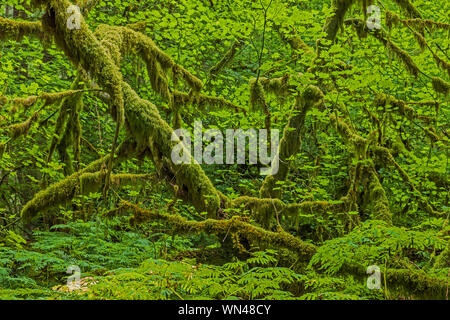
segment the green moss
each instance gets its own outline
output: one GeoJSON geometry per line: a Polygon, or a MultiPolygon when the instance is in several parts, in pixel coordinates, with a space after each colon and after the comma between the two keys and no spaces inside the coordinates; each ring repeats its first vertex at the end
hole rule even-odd
{"type": "Polygon", "coordinates": [[[409,17],[414,18],[421,18],[421,14],[419,12],[412,3],[408,0],[394,0],[394,1],[409,17]]]}
{"type": "Polygon", "coordinates": [[[153,89],[157,92],[162,94],[164,98],[169,98],[170,94],[168,88],[167,76],[171,75],[175,82],[180,77],[185,80],[189,87],[195,92],[199,92],[203,86],[202,81],[181,66],[175,63],[171,57],[164,52],[148,37],[143,34],[126,27],[115,27],[104,25],[100,25],[97,29],[96,33],[102,35],[115,34],[116,41],[114,41],[123,55],[131,54],[135,54],[142,58],[147,65],[148,73],[151,80],[153,89]]]}
{"type": "Polygon", "coordinates": [[[382,163],[386,165],[390,165],[394,166],[396,170],[405,183],[409,186],[410,190],[412,191],[415,198],[419,203],[420,206],[424,211],[433,216],[438,216],[441,214],[438,212],[436,212],[428,201],[416,187],[414,183],[410,178],[406,171],[396,162],[389,149],[382,147],[374,147],[374,153],[378,156],[382,163]]]}
{"type": "Polygon", "coordinates": [[[363,33],[368,34],[372,36],[376,39],[385,47],[388,52],[402,62],[408,72],[414,76],[417,77],[420,71],[414,61],[411,57],[407,52],[396,45],[390,38],[383,29],[375,29],[371,30],[367,28],[366,23],[360,19],[355,19],[353,18],[345,20],[345,24],[352,25],[359,34],[363,33]]]}
{"type": "Polygon", "coordinates": [[[199,93],[195,95],[186,93],[176,90],[173,91],[174,104],[179,110],[181,106],[192,105],[198,106],[201,111],[206,111],[208,107],[221,109],[225,108],[234,110],[235,112],[239,112],[246,113],[245,109],[234,104],[221,97],[216,97],[199,93]]]}
{"type": "Polygon", "coordinates": [[[262,109],[267,105],[266,102],[266,98],[264,89],[262,84],[260,80],[254,79],[250,80],[250,110],[253,111],[257,110],[262,109]]]}
{"type": "Polygon", "coordinates": [[[434,277],[428,275],[424,270],[404,269],[388,269],[386,273],[386,277],[387,281],[391,284],[396,284],[401,286],[406,289],[409,294],[427,295],[428,297],[432,297],[436,298],[443,299],[446,293],[447,289],[447,280],[434,277]]]}
{"type": "Polygon", "coordinates": [[[389,207],[389,201],[387,197],[384,189],[379,180],[378,175],[372,163],[365,166],[365,177],[368,181],[365,189],[365,197],[364,201],[366,205],[366,208],[369,214],[371,219],[376,220],[381,220],[387,222],[390,226],[392,223],[392,214],[389,207]]]}
{"type": "Polygon", "coordinates": [[[34,112],[32,116],[29,117],[26,121],[8,126],[5,129],[9,130],[11,138],[14,140],[21,136],[26,135],[31,127],[32,124],[37,120],[39,116],[39,112],[34,112]]]}
{"type": "Polygon", "coordinates": [[[348,143],[351,148],[352,148],[356,158],[358,159],[365,159],[366,157],[367,149],[369,142],[368,140],[355,133],[353,129],[345,122],[341,118],[337,118],[333,113],[330,117],[331,122],[335,125],[339,134],[343,137],[344,141],[348,143]]]}
{"type": "Polygon", "coordinates": [[[64,168],[64,172],[66,176],[70,175],[74,172],[74,168],[72,160],[67,150],[71,145],[76,163],[77,171],[80,160],[80,150],[81,128],[79,117],[83,107],[83,92],[84,84],[82,81],[81,73],[78,72],[77,76],[71,86],[71,90],[72,94],[68,94],[64,96],[59,106],[59,114],[55,126],[54,133],[51,140],[47,157],[47,162],[51,161],[55,149],[57,149],[61,161],[65,164],[64,168]]]}
{"type": "Polygon", "coordinates": [[[162,174],[168,175],[169,180],[176,182],[182,196],[188,201],[192,203],[199,212],[208,212],[211,217],[215,217],[220,207],[220,201],[219,194],[201,168],[199,164],[192,160],[192,164],[183,164],[175,165],[171,160],[171,154],[173,147],[178,143],[175,141],[171,141],[172,129],[160,116],[157,109],[153,104],[146,100],[140,99],[136,93],[125,82],[123,86],[126,100],[125,108],[127,123],[127,127],[132,136],[136,138],[139,144],[143,146],[151,146],[153,161],[158,164],[162,174]]]}
{"type": "Polygon", "coordinates": [[[7,142],[0,142],[0,160],[2,159],[4,152],[5,151],[7,146],[7,142]]]}
{"type": "Polygon", "coordinates": [[[219,73],[220,73],[222,69],[228,65],[233,59],[238,51],[242,46],[243,44],[244,43],[238,40],[234,41],[232,45],[219,62],[209,70],[211,76],[215,76],[219,73]]]}
{"type": "Polygon", "coordinates": [[[29,22],[12,20],[0,17],[0,40],[9,39],[19,41],[25,36],[35,36],[44,40],[49,40],[45,39],[45,34],[42,29],[42,26],[40,22],[29,22]]]}
{"type": "Polygon", "coordinates": [[[323,30],[326,34],[326,39],[333,41],[336,37],[338,31],[340,27],[342,27],[345,16],[348,11],[353,4],[357,0],[333,0],[332,3],[333,15],[330,17],[328,17],[324,25],[323,30]]]}
{"type": "MultiPolygon", "coordinates": [[[[268,229],[279,226],[279,221],[288,217],[296,219],[299,214],[313,214],[317,216],[325,217],[330,212],[338,214],[348,212],[354,209],[354,203],[350,197],[345,197],[335,203],[331,203],[327,201],[306,201],[299,203],[286,204],[279,199],[261,198],[243,196],[232,200],[226,207],[235,209],[238,211],[249,211],[253,219],[265,228],[268,229]]],[[[343,218],[350,229],[359,223],[359,218],[350,217],[346,215],[343,218]]]]}
{"type": "Polygon", "coordinates": [[[70,30],[67,26],[67,21],[71,14],[65,10],[72,4],[66,0],[49,0],[44,2],[48,5],[48,9],[43,18],[43,26],[46,31],[50,32],[54,35],[56,43],[62,48],[66,55],[75,65],[79,65],[91,75],[111,96],[111,103],[118,122],[123,122],[123,99],[121,87],[122,81],[122,76],[119,68],[110,54],[107,47],[102,44],[89,29],[83,18],[80,18],[81,25],[79,29],[70,30]]]}
{"type": "Polygon", "coordinates": [[[390,31],[394,25],[396,27],[401,20],[400,16],[396,14],[396,13],[389,10],[386,10],[386,15],[385,13],[386,21],[386,26],[387,26],[390,31]]]}
{"type": "MultiPolygon", "coordinates": [[[[62,180],[51,185],[50,186],[34,195],[32,200],[28,201],[22,209],[21,214],[22,218],[26,221],[29,221],[37,215],[37,214],[56,206],[70,202],[76,194],[80,194],[80,177],[85,174],[99,171],[109,159],[110,155],[108,155],[93,162],[83,169],[67,177],[62,180]]],[[[135,154],[137,145],[134,141],[127,140],[120,145],[116,153],[117,157],[114,161],[121,161],[133,156],[135,154]]]]}
{"type": "Polygon", "coordinates": [[[421,30],[428,29],[432,32],[438,29],[445,30],[450,30],[450,24],[447,23],[437,22],[427,19],[414,18],[412,19],[408,19],[400,20],[407,25],[415,27],[417,30],[421,30]]]}
{"type": "Polygon", "coordinates": [[[324,96],[321,90],[314,86],[308,86],[296,99],[290,118],[283,132],[283,136],[280,141],[278,151],[276,156],[279,157],[279,166],[277,174],[273,175],[268,175],[261,186],[260,192],[261,198],[280,198],[281,194],[281,190],[274,190],[277,181],[283,181],[287,178],[291,157],[298,153],[301,143],[302,133],[306,117],[308,111],[316,105],[320,104],[324,96]]]}
{"type": "Polygon", "coordinates": [[[448,241],[447,246],[441,253],[437,258],[434,265],[434,268],[450,268],[450,241],[448,241]]]}
{"type": "Polygon", "coordinates": [[[306,260],[310,259],[316,250],[314,245],[304,242],[288,233],[283,231],[274,232],[268,231],[244,221],[239,217],[235,217],[225,220],[208,219],[203,221],[196,221],[188,220],[178,215],[167,214],[160,211],[144,210],[135,205],[128,202],[122,201],[119,208],[123,210],[131,209],[132,211],[149,220],[159,220],[168,223],[177,234],[181,234],[185,233],[189,234],[201,232],[223,236],[227,234],[236,234],[246,238],[252,243],[256,245],[263,243],[271,246],[285,248],[289,249],[297,254],[301,258],[306,260]]]}
{"type": "Polygon", "coordinates": [[[439,93],[446,95],[448,95],[450,92],[450,83],[449,83],[442,79],[438,77],[433,77],[432,82],[433,87],[436,92],[439,93]]]}
{"type": "Polygon", "coordinates": [[[282,201],[278,199],[263,199],[251,197],[239,197],[231,201],[230,207],[235,208],[241,210],[249,210],[252,214],[256,221],[258,223],[267,229],[272,228],[276,215],[280,220],[284,210],[286,209],[286,205],[282,201]]]}

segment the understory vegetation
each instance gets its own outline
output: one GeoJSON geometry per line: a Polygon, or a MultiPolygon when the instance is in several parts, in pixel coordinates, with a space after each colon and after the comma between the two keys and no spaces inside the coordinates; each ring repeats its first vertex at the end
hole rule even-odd
{"type": "MultiPolygon", "coordinates": [[[[450,280],[449,170],[450,2],[417,0],[235,0],[0,0],[0,299],[172,299],[383,300],[448,299],[450,280]],[[279,143],[270,151],[274,140],[258,145],[259,155],[265,145],[279,166],[251,164],[248,148],[244,163],[199,163],[192,150],[183,149],[191,163],[174,163],[172,151],[181,141],[173,136],[175,129],[184,129],[195,136],[197,122],[202,121],[203,130],[252,129],[279,132],[279,143]]],[[[211,147],[219,140],[205,139],[205,144],[211,147]]],[[[224,158],[215,148],[215,159],[224,158]]]]}

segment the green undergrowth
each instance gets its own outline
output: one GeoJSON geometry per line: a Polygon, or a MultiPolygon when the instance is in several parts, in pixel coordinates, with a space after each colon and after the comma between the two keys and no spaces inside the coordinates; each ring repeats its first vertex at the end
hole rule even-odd
{"type": "Polygon", "coordinates": [[[281,250],[252,248],[249,252],[238,257],[234,256],[224,263],[225,255],[220,258],[221,242],[204,234],[181,237],[168,234],[163,225],[155,222],[139,228],[130,226],[127,217],[118,217],[106,220],[98,218],[88,222],[78,221],[52,227],[47,231],[34,231],[31,241],[4,242],[0,248],[0,299],[181,299],[185,300],[200,299],[315,299],[340,300],[344,299],[427,298],[443,298],[448,268],[434,267],[437,254],[446,248],[449,228],[443,219],[434,219],[412,229],[388,226],[385,222],[372,220],[367,221],[345,236],[326,241],[320,246],[308,265],[287,259],[290,254],[281,250]],[[380,290],[369,290],[366,285],[367,277],[366,270],[369,265],[378,265],[382,273],[382,281],[380,290]],[[73,265],[80,267],[82,289],[70,291],[66,284],[70,274],[66,273],[67,268],[73,265]],[[207,258],[207,252],[217,252],[207,258]]]}

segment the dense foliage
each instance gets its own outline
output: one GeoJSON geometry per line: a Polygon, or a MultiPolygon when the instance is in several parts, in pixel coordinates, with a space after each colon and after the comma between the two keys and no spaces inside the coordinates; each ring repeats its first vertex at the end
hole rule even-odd
{"type": "Polygon", "coordinates": [[[446,0],[327,0],[147,0],[0,0],[0,299],[448,299],[450,276],[449,180],[450,2],[446,0]],[[279,162],[278,172],[263,176],[258,165],[247,162],[240,164],[174,164],[171,159],[173,129],[183,128],[193,133],[195,121],[202,121],[203,129],[280,129],[280,142],[276,152],[279,162]],[[69,265],[81,270],[81,289],[66,285],[69,265]],[[380,287],[373,289],[367,285],[369,265],[380,269],[380,287]],[[375,16],[373,4],[380,12],[379,27],[369,23],[375,16]]]}

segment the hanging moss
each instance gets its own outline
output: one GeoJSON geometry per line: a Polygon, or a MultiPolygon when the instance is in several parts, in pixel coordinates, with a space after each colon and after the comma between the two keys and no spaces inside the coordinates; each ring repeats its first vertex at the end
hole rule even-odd
{"type": "Polygon", "coordinates": [[[351,148],[353,149],[356,159],[360,160],[361,159],[366,159],[366,155],[369,142],[368,140],[355,133],[353,129],[345,122],[341,118],[337,118],[333,113],[330,117],[331,122],[336,127],[339,134],[343,137],[344,141],[348,143],[351,148]]]}
{"type": "Polygon", "coordinates": [[[198,233],[202,231],[211,234],[215,234],[221,236],[228,234],[236,234],[244,237],[256,245],[265,244],[272,246],[290,249],[294,252],[302,259],[309,260],[316,251],[315,245],[304,242],[288,233],[283,231],[274,232],[268,231],[244,221],[239,217],[235,217],[225,220],[218,220],[210,219],[202,221],[190,221],[178,215],[165,213],[160,211],[144,210],[135,205],[128,202],[122,201],[119,208],[122,210],[130,209],[141,216],[151,220],[159,220],[169,224],[174,232],[178,234],[189,234],[198,233]]]}
{"type": "Polygon", "coordinates": [[[73,161],[67,150],[71,145],[74,154],[74,158],[76,167],[76,172],[79,168],[80,158],[80,150],[81,128],[79,117],[83,107],[83,101],[82,101],[84,85],[80,71],[79,71],[69,91],[74,94],[66,95],[61,101],[59,107],[59,112],[57,120],[55,124],[54,133],[51,140],[47,157],[47,162],[51,161],[54,151],[58,150],[60,160],[65,164],[64,169],[65,176],[71,175],[74,171],[73,161]]]}
{"type": "Polygon", "coordinates": [[[432,80],[432,85],[434,89],[437,93],[441,93],[447,96],[450,92],[450,83],[449,83],[438,77],[433,77],[432,80]]]}
{"type": "Polygon", "coordinates": [[[438,216],[441,214],[438,212],[436,212],[428,201],[416,187],[414,183],[410,178],[406,171],[396,162],[389,149],[382,147],[377,147],[373,149],[375,153],[379,158],[383,164],[389,164],[395,167],[396,170],[399,174],[403,180],[410,188],[413,193],[413,195],[418,202],[420,207],[426,212],[432,216],[438,216]]]}
{"type": "Polygon", "coordinates": [[[447,247],[443,250],[437,258],[434,265],[434,268],[438,269],[439,268],[450,268],[450,241],[447,242],[447,247]]]}
{"type": "Polygon", "coordinates": [[[80,11],[81,11],[83,15],[87,16],[87,15],[93,8],[99,4],[100,0],[79,0],[75,3],[80,7],[80,11]]]}
{"type": "Polygon", "coordinates": [[[434,59],[438,67],[445,71],[447,71],[448,76],[450,77],[450,63],[447,62],[441,58],[434,52],[432,51],[431,52],[431,48],[430,49],[431,53],[432,52],[433,56],[434,59]]]}
{"type": "Polygon", "coordinates": [[[398,24],[401,20],[400,16],[396,14],[396,13],[389,10],[386,10],[385,18],[386,18],[385,22],[388,29],[391,30],[393,26],[397,26],[398,24]]]}
{"type": "Polygon", "coordinates": [[[337,33],[339,29],[342,25],[344,20],[345,15],[349,9],[356,0],[333,0],[332,3],[333,15],[330,17],[328,17],[322,30],[326,33],[326,39],[333,41],[336,37],[337,33]]]}
{"type": "Polygon", "coordinates": [[[290,94],[290,88],[291,88],[289,84],[290,76],[287,74],[282,77],[274,78],[271,79],[263,77],[260,78],[261,85],[263,86],[265,92],[274,94],[275,96],[280,97],[285,97],[290,94]]]}
{"type": "MultiPolygon", "coordinates": [[[[436,121],[436,118],[419,114],[414,109],[406,104],[429,105],[434,105],[438,113],[439,108],[439,104],[434,101],[421,101],[413,103],[409,103],[405,101],[397,99],[392,96],[378,93],[374,100],[374,107],[385,107],[389,105],[393,107],[392,110],[414,123],[414,120],[417,119],[424,123],[429,124],[436,121]]],[[[434,128],[427,128],[419,125],[419,127],[430,139],[433,143],[439,141],[443,141],[443,139],[437,135],[434,128]]],[[[384,108],[383,113],[386,113],[386,108],[384,108]]]]}
{"type": "MultiPolygon", "coordinates": [[[[389,105],[393,107],[392,110],[403,116],[409,120],[418,119],[422,119],[427,120],[427,119],[418,114],[414,108],[410,107],[406,101],[398,99],[391,95],[387,95],[382,93],[378,93],[374,100],[374,107],[385,107],[389,105]]],[[[433,101],[432,104],[436,104],[433,101]]],[[[433,119],[428,119],[429,121],[433,119]]]]}
{"type": "Polygon", "coordinates": [[[389,30],[393,26],[397,26],[400,22],[405,26],[409,26],[413,28],[422,33],[426,29],[431,32],[439,29],[444,30],[450,30],[450,24],[446,23],[438,22],[433,21],[433,20],[417,18],[407,19],[403,19],[396,13],[386,9],[386,24],[389,30]]]}
{"type": "MultiPolygon", "coordinates": [[[[79,190],[80,194],[87,194],[100,191],[102,186],[104,185],[107,174],[106,168],[102,168],[104,169],[96,172],[86,172],[79,176],[79,190]]],[[[117,186],[133,185],[134,186],[139,183],[144,183],[147,181],[156,181],[156,174],[111,174],[111,184],[117,186]]]]}
{"type": "Polygon", "coordinates": [[[193,105],[198,106],[200,110],[205,111],[209,106],[210,108],[215,107],[221,109],[225,108],[234,110],[235,112],[239,112],[246,113],[245,109],[234,104],[221,97],[216,97],[208,95],[202,94],[201,93],[196,95],[190,94],[176,90],[173,93],[174,101],[174,105],[178,107],[183,106],[189,105],[193,105]]]}
{"type": "Polygon", "coordinates": [[[292,36],[288,38],[288,42],[294,52],[299,51],[305,52],[307,54],[311,54],[315,51],[303,41],[300,36],[296,35],[292,35],[292,36]]]}
{"type": "MultiPolygon", "coordinates": [[[[317,217],[325,217],[329,213],[345,213],[352,210],[352,203],[346,198],[342,198],[340,202],[332,203],[325,201],[306,201],[299,203],[284,204],[280,199],[259,198],[243,196],[232,200],[227,206],[227,208],[233,208],[240,211],[249,211],[253,219],[262,226],[267,229],[271,229],[278,226],[278,222],[288,217],[296,219],[301,214],[313,214],[317,217]]],[[[358,217],[353,218],[346,215],[344,218],[350,229],[359,223],[358,217]]]]}
{"type": "Polygon", "coordinates": [[[239,197],[231,201],[230,207],[235,208],[241,210],[249,210],[256,221],[258,223],[268,230],[272,227],[275,220],[277,213],[280,219],[286,208],[286,206],[281,200],[277,199],[263,199],[251,197],[239,197]]]}
{"type": "Polygon", "coordinates": [[[412,3],[408,0],[394,0],[395,3],[411,18],[421,18],[421,14],[419,12],[412,3]]]}
{"type": "Polygon", "coordinates": [[[80,29],[71,30],[66,26],[70,15],[66,10],[71,4],[68,0],[48,0],[43,2],[47,4],[47,11],[43,18],[43,28],[54,35],[57,45],[62,48],[68,58],[76,65],[80,65],[84,70],[88,71],[93,78],[97,79],[99,83],[111,96],[111,101],[112,107],[116,112],[118,124],[123,122],[123,99],[121,87],[122,80],[122,76],[119,69],[114,60],[109,54],[108,50],[95,36],[89,29],[85,22],[83,17],[80,17],[80,29]]]}
{"type": "Polygon", "coordinates": [[[16,113],[20,107],[26,110],[36,104],[38,100],[44,101],[44,107],[47,106],[52,105],[59,102],[68,97],[81,92],[83,90],[69,90],[61,92],[53,93],[46,93],[44,92],[39,94],[39,96],[32,96],[25,98],[15,98],[10,101],[12,105],[10,109],[10,113],[16,113]]]}
{"type": "Polygon", "coordinates": [[[192,164],[183,164],[175,165],[171,160],[171,155],[173,148],[177,143],[176,141],[171,141],[172,129],[160,116],[156,107],[148,101],[139,98],[135,91],[131,89],[128,84],[124,83],[124,95],[126,99],[125,112],[126,110],[127,127],[132,136],[136,138],[138,143],[143,146],[149,146],[153,147],[152,156],[155,163],[160,163],[160,173],[168,175],[169,181],[175,181],[180,191],[180,195],[184,195],[185,199],[194,205],[199,212],[208,212],[211,217],[215,217],[219,211],[220,205],[220,198],[217,191],[198,163],[192,159],[192,164]]]}
{"type": "Polygon", "coordinates": [[[0,142],[0,160],[2,159],[4,152],[5,151],[7,146],[7,142],[0,142]]]}
{"type": "Polygon", "coordinates": [[[82,130],[80,120],[80,115],[84,106],[83,101],[83,95],[79,93],[79,96],[76,102],[75,108],[72,109],[71,116],[69,120],[72,124],[72,138],[73,142],[72,146],[76,169],[78,172],[81,159],[81,150],[80,146],[81,142],[82,130]]]}
{"type": "Polygon", "coordinates": [[[365,167],[366,171],[366,177],[368,181],[366,189],[366,197],[365,201],[367,205],[366,208],[369,212],[371,219],[377,220],[381,220],[386,221],[390,226],[392,223],[392,214],[389,207],[389,201],[387,197],[384,189],[381,184],[375,169],[372,163],[371,163],[365,167]]]}
{"type": "Polygon", "coordinates": [[[352,19],[354,18],[345,20],[346,25],[352,25],[359,33],[363,31],[363,32],[372,36],[382,43],[389,53],[395,56],[399,60],[403,63],[407,71],[414,76],[417,77],[420,71],[416,64],[408,53],[396,45],[389,37],[383,29],[378,30],[374,29],[372,30],[368,29],[364,21],[360,19],[352,19]]]}
{"type": "Polygon", "coordinates": [[[389,207],[389,201],[379,179],[373,163],[371,159],[367,159],[367,150],[370,145],[368,141],[374,141],[374,139],[364,139],[353,131],[342,119],[338,118],[334,115],[331,115],[330,118],[332,123],[336,126],[338,131],[345,141],[351,145],[354,149],[355,155],[359,161],[358,162],[361,167],[361,176],[358,180],[365,180],[364,186],[365,196],[364,203],[366,208],[369,212],[371,219],[387,221],[390,225],[392,222],[392,214],[389,207]]]}
{"type": "MultiPolygon", "coordinates": [[[[26,203],[21,212],[21,217],[28,222],[38,214],[50,208],[70,202],[76,195],[80,194],[80,177],[85,174],[99,171],[109,159],[110,155],[108,155],[93,162],[83,169],[67,177],[62,180],[51,185],[33,196],[33,199],[26,203]]],[[[131,141],[126,141],[120,145],[116,153],[117,157],[114,161],[121,161],[129,157],[133,156],[136,149],[136,144],[131,141]]]]}
{"type": "Polygon", "coordinates": [[[39,116],[39,112],[34,112],[32,116],[29,117],[26,121],[19,123],[11,125],[4,129],[9,130],[11,138],[14,140],[21,136],[26,135],[31,127],[32,124],[37,120],[39,116]]]}
{"type": "Polygon", "coordinates": [[[191,89],[195,92],[199,92],[203,85],[200,79],[197,78],[181,66],[175,63],[172,58],[160,49],[150,38],[143,34],[125,27],[116,27],[104,25],[100,25],[97,32],[103,34],[109,34],[113,33],[120,36],[121,41],[116,42],[122,54],[134,54],[138,55],[146,62],[148,69],[149,77],[154,77],[155,90],[158,92],[165,92],[165,86],[166,86],[164,78],[169,75],[173,77],[179,77],[183,78],[191,89]]]}
{"type": "Polygon", "coordinates": [[[320,104],[324,96],[321,90],[314,86],[310,85],[297,97],[288,122],[283,132],[283,137],[281,138],[277,154],[275,157],[279,157],[279,166],[277,174],[273,175],[268,175],[264,181],[260,189],[260,196],[263,198],[279,198],[281,195],[281,190],[274,190],[277,181],[283,181],[287,178],[291,157],[298,153],[301,144],[302,134],[307,112],[316,105],[320,104]]]}
{"type": "Polygon", "coordinates": [[[414,36],[422,51],[426,48],[428,47],[429,48],[428,44],[424,36],[418,32],[413,30],[413,36],[414,36]]]}
{"type": "Polygon", "coordinates": [[[430,30],[430,32],[434,31],[438,29],[445,30],[450,30],[450,24],[448,23],[436,22],[432,20],[426,19],[414,18],[416,19],[407,19],[401,20],[402,22],[406,24],[414,27],[418,30],[423,30],[426,28],[430,30]]]}
{"type": "Polygon", "coordinates": [[[218,63],[210,69],[209,74],[214,77],[219,73],[220,73],[222,69],[228,65],[234,58],[239,49],[242,47],[243,43],[242,41],[236,40],[218,63]]]}
{"type": "Polygon", "coordinates": [[[314,51],[311,47],[307,45],[297,33],[294,27],[292,26],[285,27],[275,22],[274,23],[273,28],[276,30],[280,37],[284,42],[288,43],[291,48],[293,57],[297,59],[297,53],[304,53],[308,55],[313,55],[314,51]],[[286,28],[290,29],[289,33],[285,31],[286,28]]]}
{"type": "Polygon", "coordinates": [[[41,39],[48,41],[48,39],[42,29],[41,22],[30,22],[11,20],[6,18],[0,17],[0,40],[4,40],[9,39],[17,41],[21,41],[24,36],[35,36],[41,39]]]}
{"type": "Polygon", "coordinates": [[[0,95],[0,107],[6,105],[8,102],[8,98],[6,96],[0,95]]]}
{"type": "Polygon", "coordinates": [[[251,79],[250,82],[250,111],[254,111],[262,109],[266,106],[266,98],[264,89],[262,84],[260,80],[255,79],[251,79]]]}

